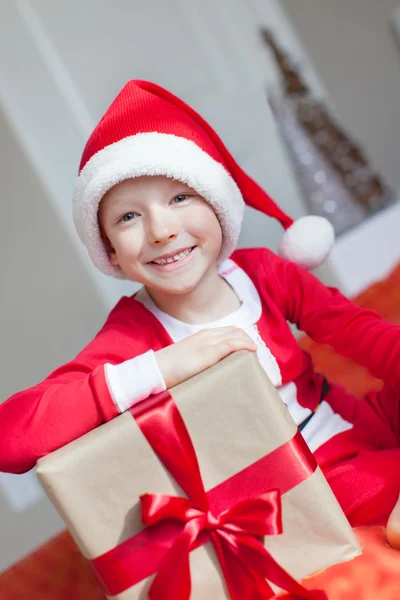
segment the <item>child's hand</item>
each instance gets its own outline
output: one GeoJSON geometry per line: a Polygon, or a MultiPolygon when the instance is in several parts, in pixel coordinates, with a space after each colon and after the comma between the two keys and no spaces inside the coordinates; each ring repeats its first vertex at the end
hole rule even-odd
{"type": "Polygon", "coordinates": [[[233,352],[243,350],[256,351],[256,344],[243,330],[237,327],[230,326],[203,330],[183,340],[156,352],[155,356],[167,387],[172,387],[186,380],[212,366],[233,352]]]}

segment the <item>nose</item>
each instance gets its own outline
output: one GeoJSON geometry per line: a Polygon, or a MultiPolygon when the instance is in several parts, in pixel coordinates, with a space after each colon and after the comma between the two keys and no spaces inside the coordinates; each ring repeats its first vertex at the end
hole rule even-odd
{"type": "Polygon", "coordinates": [[[148,222],[148,239],[150,244],[155,246],[162,245],[176,238],[178,234],[179,225],[177,218],[172,215],[170,211],[158,207],[149,215],[148,222]]]}

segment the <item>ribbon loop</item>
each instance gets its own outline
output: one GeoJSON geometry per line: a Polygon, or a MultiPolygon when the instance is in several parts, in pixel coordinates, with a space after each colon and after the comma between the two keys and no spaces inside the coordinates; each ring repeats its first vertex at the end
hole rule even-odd
{"type": "Polygon", "coordinates": [[[258,497],[240,502],[223,512],[220,516],[220,521],[224,524],[224,528],[232,532],[241,533],[245,533],[259,537],[269,535],[278,535],[283,532],[282,519],[282,510],[281,493],[277,490],[271,490],[266,493],[258,495],[258,497]]]}
{"type": "Polygon", "coordinates": [[[185,523],[193,519],[198,518],[204,514],[202,511],[196,509],[193,504],[189,499],[161,494],[145,494],[140,497],[141,507],[141,516],[143,524],[147,526],[151,526],[166,520],[176,520],[185,523]]]}

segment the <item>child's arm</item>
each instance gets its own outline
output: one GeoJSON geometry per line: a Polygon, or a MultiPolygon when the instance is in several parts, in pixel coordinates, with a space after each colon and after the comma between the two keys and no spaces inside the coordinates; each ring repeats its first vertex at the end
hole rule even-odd
{"type": "Polygon", "coordinates": [[[101,350],[114,341],[105,334],[102,340],[95,340],[74,360],[62,366],[37,385],[17,393],[0,405],[0,471],[20,473],[31,469],[39,458],[83,435],[100,424],[113,418],[129,406],[122,406],[125,400],[122,390],[118,390],[118,383],[129,369],[130,381],[131,404],[165,388],[161,374],[155,370],[151,371],[152,362],[157,367],[153,352],[149,352],[134,359],[126,360],[127,356],[123,351],[114,348],[114,352],[105,352],[101,350]],[[111,380],[107,377],[109,369],[113,369],[111,380]]]}
{"type": "Polygon", "coordinates": [[[147,351],[145,345],[137,343],[127,328],[120,327],[104,329],[75,360],[61,367],[39,384],[16,394],[0,405],[0,471],[21,473],[31,469],[39,458],[63,446],[128,409],[137,402],[185,380],[211,366],[232,352],[244,349],[255,351],[256,346],[243,330],[233,327],[204,330],[184,340],[155,352],[147,351]]]}
{"type": "Polygon", "coordinates": [[[358,307],[335,289],[326,287],[314,276],[299,266],[284,260],[267,251],[263,263],[264,275],[267,288],[281,309],[287,320],[295,324],[317,342],[331,345],[337,352],[353,360],[368,369],[372,375],[384,381],[395,389],[400,391],[400,327],[386,322],[374,311],[358,307]]]}

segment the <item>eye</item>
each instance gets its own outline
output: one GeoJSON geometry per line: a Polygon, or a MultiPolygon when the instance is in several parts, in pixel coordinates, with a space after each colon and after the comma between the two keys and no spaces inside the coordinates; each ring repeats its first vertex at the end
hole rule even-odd
{"type": "Polygon", "coordinates": [[[181,203],[188,199],[189,197],[189,195],[187,194],[181,194],[176,196],[172,199],[172,203],[174,204],[177,203],[181,203]]]}
{"type": "Polygon", "coordinates": [[[136,217],[134,216],[138,216],[138,213],[130,212],[125,214],[118,220],[121,222],[127,222],[132,220],[136,217]]]}

